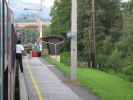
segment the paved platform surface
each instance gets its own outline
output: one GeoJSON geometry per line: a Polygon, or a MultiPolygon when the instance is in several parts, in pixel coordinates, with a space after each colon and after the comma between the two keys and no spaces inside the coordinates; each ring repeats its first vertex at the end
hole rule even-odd
{"type": "Polygon", "coordinates": [[[19,84],[20,90],[20,100],[28,100],[28,96],[26,87],[25,82],[24,76],[23,73],[19,72],[19,82],[20,86],[19,84]]]}
{"type": "Polygon", "coordinates": [[[65,82],[68,80],[70,80],[70,77],[65,76],[61,71],[57,69],[58,68],[54,66],[56,65],[52,65],[50,64],[42,58],[40,58],[41,62],[42,62],[46,65],[47,65],[48,68],[53,72],[54,72],[54,73],[61,81],[65,83],[65,85],[66,85],[71,88],[73,92],[74,92],[81,98],[83,99],[81,100],[101,100],[101,98],[97,96],[87,89],[86,88],[86,87],[79,85],[81,84],[76,84],[65,82]]]}
{"type": "Polygon", "coordinates": [[[26,83],[26,87],[28,92],[29,100],[82,100],[77,94],[73,92],[71,88],[70,88],[61,81],[48,67],[47,64],[42,63],[39,59],[40,58],[34,58],[28,59],[26,56],[23,61],[24,67],[24,75],[26,83]]]}

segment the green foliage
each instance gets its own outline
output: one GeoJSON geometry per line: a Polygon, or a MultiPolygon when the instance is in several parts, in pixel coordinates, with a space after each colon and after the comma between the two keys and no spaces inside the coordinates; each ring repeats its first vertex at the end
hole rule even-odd
{"type": "Polygon", "coordinates": [[[29,41],[33,43],[34,43],[37,38],[38,38],[39,34],[35,29],[25,29],[21,30],[18,30],[16,31],[22,33],[22,41],[25,43],[29,42],[29,41]]]}
{"type": "Polygon", "coordinates": [[[66,35],[70,29],[70,21],[71,15],[70,17],[71,11],[70,13],[71,8],[70,4],[71,6],[71,4],[70,0],[55,0],[54,7],[52,9],[51,13],[52,19],[50,27],[50,33],[49,31],[50,35],[56,36],[54,35],[59,36],[60,36],[64,37],[65,41],[64,46],[62,51],[66,51],[69,50],[69,44],[70,46],[69,41],[66,36],[68,35],[66,35]]]}
{"type": "Polygon", "coordinates": [[[52,20],[52,22],[50,26],[51,28],[51,32],[49,33],[56,35],[60,35],[66,37],[66,33],[70,30],[70,16],[71,18],[70,13],[71,5],[70,7],[71,3],[70,0],[55,0],[55,3],[53,8],[51,12],[52,20]]]}
{"type": "Polygon", "coordinates": [[[68,52],[63,52],[62,54],[61,52],[61,56],[60,60],[61,58],[61,63],[65,63],[64,64],[69,66],[70,64],[70,53],[68,52]]]}
{"type": "Polygon", "coordinates": [[[100,69],[107,70],[105,71],[112,69],[116,70],[119,69],[119,66],[116,65],[120,65],[116,62],[120,59],[119,56],[120,56],[119,52],[116,52],[115,46],[120,37],[122,33],[121,34],[122,26],[122,14],[120,10],[120,1],[118,0],[107,0],[109,1],[104,0],[100,0],[96,2],[96,12],[97,10],[96,17],[96,32],[97,54],[97,64],[99,64],[100,68],[100,69]],[[116,60],[117,58],[117,61],[116,60]]]}
{"type": "MultiPolygon", "coordinates": [[[[107,74],[107,73],[95,70],[83,68],[78,68],[78,79],[80,82],[81,86],[85,87],[89,90],[91,89],[93,92],[94,93],[102,98],[102,100],[132,100],[133,98],[133,88],[132,84],[127,81],[124,80],[114,75],[107,74]]],[[[57,68],[62,71],[65,75],[69,76],[70,74],[70,67],[69,67],[66,65],[65,64],[56,62],[48,57],[44,57],[45,61],[46,60],[50,63],[56,65],[57,68]]]]}
{"type": "Polygon", "coordinates": [[[132,60],[133,56],[129,56],[131,57],[124,57],[124,59],[122,63],[123,64],[122,71],[120,72],[124,73],[125,76],[126,74],[126,78],[131,81],[133,81],[133,58],[132,60]]]}
{"type": "MultiPolygon", "coordinates": [[[[123,72],[127,75],[128,75],[132,76],[133,74],[133,64],[131,65],[126,66],[128,67],[123,68],[123,72]]],[[[133,81],[133,78],[132,79],[133,81]]]]}
{"type": "MultiPolygon", "coordinates": [[[[133,1],[131,0],[131,2],[122,4],[120,1],[122,0],[97,0],[96,3],[96,54],[96,58],[97,66],[98,64],[100,70],[109,71],[111,70],[125,74],[129,77],[133,77],[131,75],[130,69],[132,72],[132,67],[128,67],[132,65],[132,61],[133,55],[132,50],[133,52],[133,20],[133,13],[132,15],[133,9],[133,1]]],[[[78,58],[79,62],[89,62],[90,42],[90,38],[89,34],[91,33],[91,17],[92,13],[91,8],[91,0],[78,0],[78,58]]],[[[68,40],[66,37],[66,33],[70,30],[71,12],[71,0],[55,0],[54,6],[51,12],[52,20],[52,22],[49,29],[49,34],[52,35],[59,35],[65,37],[66,41],[65,40],[65,45],[62,51],[66,51],[70,50],[70,45],[68,40]]],[[[66,59],[68,59],[65,54],[61,57],[64,57],[62,62],[66,63],[70,62],[66,59]]]]}
{"type": "MultiPolygon", "coordinates": [[[[115,44],[119,39],[122,33],[121,34],[122,24],[122,14],[120,10],[120,0],[99,0],[97,1],[96,2],[96,41],[97,53],[96,57],[97,59],[97,63],[101,66],[106,68],[105,59],[112,54],[112,50],[115,48],[115,44]]],[[[91,31],[91,14],[92,16],[91,7],[91,0],[84,0],[84,3],[83,0],[79,0],[78,3],[78,50],[79,60],[89,61],[88,57],[89,55],[90,44],[89,41],[89,34],[91,31]]]]}
{"type": "Polygon", "coordinates": [[[50,35],[50,26],[48,25],[49,26],[45,25],[47,26],[43,26],[43,35],[44,37],[50,35]]]}
{"type": "Polygon", "coordinates": [[[122,68],[122,62],[121,64],[122,61],[121,56],[121,52],[119,52],[116,48],[109,57],[107,62],[106,66],[110,66],[110,68],[115,70],[115,72],[120,72],[122,68]]]}
{"type": "Polygon", "coordinates": [[[132,23],[133,18],[133,14],[131,13],[133,10],[132,6],[133,2],[132,4],[133,1],[130,1],[128,5],[129,5],[127,8],[127,6],[124,8],[123,15],[123,33],[120,39],[117,43],[116,46],[121,54],[122,55],[121,58],[121,60],[122,58],[121,63],[123,67],[121,68],[122,72],[123,73],[128,76],[127,77],[127,78],[132,81],[133,81],[133,72],[132,74],[133,70],[133,62],[132,57],[133,59],[133,52],[132,54],[133,48],[133,44],[132,46],[133,42],[133,21],[132,23]]]}

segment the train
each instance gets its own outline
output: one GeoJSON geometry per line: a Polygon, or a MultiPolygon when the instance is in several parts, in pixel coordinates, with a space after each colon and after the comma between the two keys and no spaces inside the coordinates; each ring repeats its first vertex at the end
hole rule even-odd
{"type": "Polygon", "coordinates": [[[7,0],[0,0],[0,100],[15,100],[16,97],[15,96],[16,84],[15,86],[16,80],[16,62],[15,58],[16,46],[16,37],[15,24],[14,15],[7,2],[7,0]]]}

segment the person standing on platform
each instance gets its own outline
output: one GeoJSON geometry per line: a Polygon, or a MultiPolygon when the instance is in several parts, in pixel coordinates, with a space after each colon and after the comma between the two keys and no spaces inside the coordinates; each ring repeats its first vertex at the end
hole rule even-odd
{"type": "Polygon", "coordinates": [[[18,39],[16,46],[16,59],[18,63],[19,67],[20,65],[20,70],[23,74],[23,69],[22,58],[22,54],[24,50],[23,44],[22,46],[20,39],[19,41],[18,39]]]}

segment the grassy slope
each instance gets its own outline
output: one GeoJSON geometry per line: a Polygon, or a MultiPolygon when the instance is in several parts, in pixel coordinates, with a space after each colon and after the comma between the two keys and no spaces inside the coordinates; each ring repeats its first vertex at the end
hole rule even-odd
{"type": "MultiPolygon", "coordinates": [[[[133,100],[133,84],[130,83],[114,75],[112,75],[99,71],[90,69],[86,69],[78,68],[78,80],[80,81],[81,85],[86,87],[87,89],[91,89],[93,92],[94,93],[102,98],[102,100],[133,100]]],[[[52,60],[48,57],[45,57],[45,58],[48,62],[53,64],[66,75],[69,75],[70,71],[70,67],[68,67],[61,63],[58,63],[52,60]]]]}

